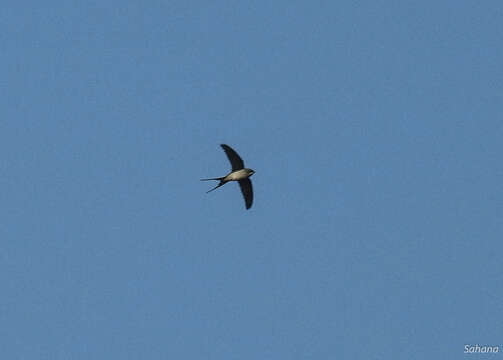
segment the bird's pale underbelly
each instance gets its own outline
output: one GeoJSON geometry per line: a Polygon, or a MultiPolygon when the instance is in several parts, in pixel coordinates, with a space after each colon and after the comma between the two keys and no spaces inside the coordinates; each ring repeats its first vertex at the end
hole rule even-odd
{"type": "Polygon", "coordinates": [[[246,170],[242,169],[234,172],[232,172],[226,176],[224,180],[229,181],[236,181],[247,178],[249,175],[246,170]]]}

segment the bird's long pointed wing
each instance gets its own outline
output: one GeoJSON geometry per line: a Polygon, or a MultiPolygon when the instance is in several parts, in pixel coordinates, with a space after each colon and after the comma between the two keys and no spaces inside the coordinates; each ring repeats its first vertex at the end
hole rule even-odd
{"type": "Polygon", "coordinates": [[[240,157],[232,148],[225,144],[221,144],[221,146],[225,152],[230,162],[232,167],[232,171],[234,171],[239,170],[244,168],[244,163],[242,159],[240,157]]]}
{"type": "Polygon", "coordinates": [[[244,199],[245,199],[246,209],[250,209],[252,205],[253,201],[253,192],[251,180],[248,178],[240,180],[239,179],[239,183],[244,199]]]}

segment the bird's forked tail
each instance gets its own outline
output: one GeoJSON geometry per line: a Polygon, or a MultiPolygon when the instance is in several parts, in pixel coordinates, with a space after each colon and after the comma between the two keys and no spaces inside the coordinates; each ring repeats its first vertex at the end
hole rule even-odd
{"type": "Polygon", "coordinates": [[[206,192],[208,193],[218,188],[226,183],[226,181],[222,180],[226,177],[220,177],[218,178],[213,178],[205,179],[201,179],[201,181],[215,180],[219,180],[220,181],[218,185],[206,192]]]}

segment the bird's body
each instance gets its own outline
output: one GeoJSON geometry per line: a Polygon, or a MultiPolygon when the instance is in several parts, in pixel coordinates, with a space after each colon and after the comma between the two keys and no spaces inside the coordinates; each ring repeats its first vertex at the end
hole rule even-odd
{"type": "Polygon", "coordinates": [[[220,180],[219,184],[207,192],[210,192],[218,188],[228,182],[233,181],[238,181],[243,195],[245,200],[246,209],[248,209],[252,206],[253,198],[253,194],[252,185],[249,177],[254,174],[254,170],[244,167],[244,162],[234,150],[227,145],[221,143],[221,146],[224,150],[232,166],[232,171],[223,177],[205,179],[201,179],[202,181],[213,180],[220,180]]]}
{"type": "Polygon", "coordinates": [[[230,172],[229,174],[225,176],[223,180],[228,181],[237,181],[248,178],[250,176],[254,173],[254,171],[250,169],[246,168],[230,172]]]}

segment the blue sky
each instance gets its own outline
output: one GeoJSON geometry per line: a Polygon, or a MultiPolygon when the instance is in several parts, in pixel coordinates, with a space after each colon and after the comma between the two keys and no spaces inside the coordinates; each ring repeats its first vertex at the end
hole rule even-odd
{"type": "Polygon", "coordinates": [[[460,359],[467,344],[503,345],[503,278],[501,267],[503,224],[503,117],[503,4],[499,1],[360,1],[276,1],[272,2],[194,1],[81,1],[6,1],[0,13],[0,152],[0,323],[0,348],[5,359],[460,359]],[[211,184],[198,179],[223,175],[231,168],[219,144],[227,143],[241,153],[246,165],[254,169],[255,203],[247,212],[237,185],[232,183],[205,195],[211,184]]]}

